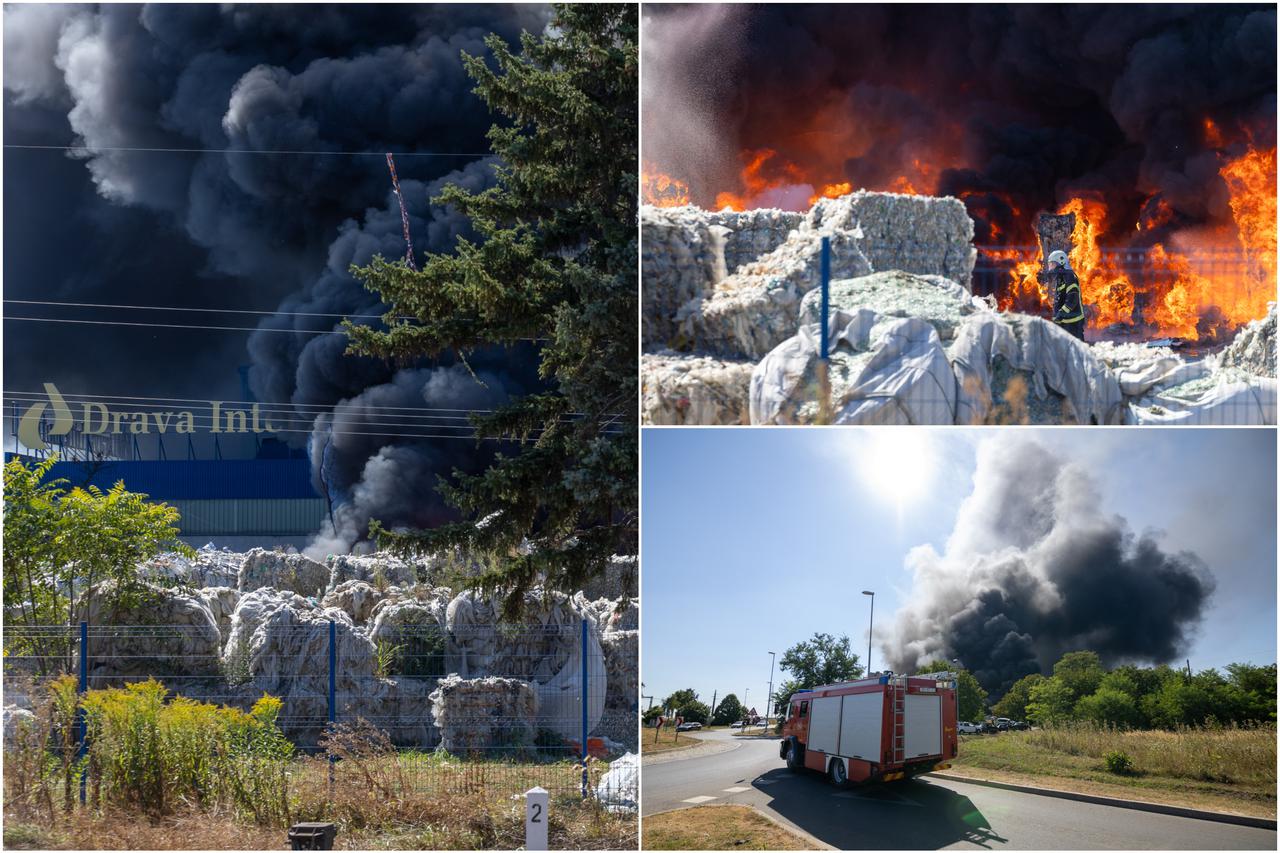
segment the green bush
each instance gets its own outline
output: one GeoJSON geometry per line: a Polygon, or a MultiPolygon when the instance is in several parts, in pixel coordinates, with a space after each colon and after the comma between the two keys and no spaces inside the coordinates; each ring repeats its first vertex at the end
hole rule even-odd
{"type": "Polygon", "coordinates": [[[294,748],[276,726],[281,700],[264,695],[248,712],[178,697],[166,703],[167,688],[152,680],[118,688],[88,691],[82,701],[89,727],[89,769],[95,801],[135,807],[154,814],[165,814],[180,799],[206,806],[226,806],[263,824],[288,820],[287,765],[294,748]]]}
{"type": "Polygon", "coordinates": [[[1127,753],[1119,750],[1114,750],[1107,752],[1104,756],[1104,762],[1107,770],[1112,773],[1118,775],[1127,775],[1132,773],[1134,768],[1133,762],[1127,753]]]}

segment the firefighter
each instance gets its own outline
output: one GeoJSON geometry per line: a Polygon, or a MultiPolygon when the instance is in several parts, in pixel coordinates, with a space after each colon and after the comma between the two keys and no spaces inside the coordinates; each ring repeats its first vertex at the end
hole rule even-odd
{"type": "Polygon", "coordinates": [[[1077,277],[1070,267],[1066,253],[1060,250],[1055,250],[1048,255],[1048,279],[1053,288],[1054,302],[1053,322],[1079,340],[1084,341],[1085,318],[1079,281],[1077,277]]]}

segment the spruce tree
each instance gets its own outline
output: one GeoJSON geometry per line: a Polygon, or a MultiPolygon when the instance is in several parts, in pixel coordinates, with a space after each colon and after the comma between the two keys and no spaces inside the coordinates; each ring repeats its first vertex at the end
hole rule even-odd
{"type": "Polygon", "coordinates": [[[351,353],[409,362],[453,351],[463,357],[481,346],[513,346],[538,338],[539,372],[546,390],[513,399],[493,413],[470,417],[478,438],[519,442],[518,451],[500,454],[478,475],[456,471],[438,487],[462,520],[430,529],[389,532],[373,521],[370,532],[384,548],[408,557],[455,548],[483,558],[486,569],[473,583],[481,589],[510,592],[511,607],[540,575],[553,588],[573,590],[604,571],[611,554],[635,554],[637,543],[637,287],[637,148],[638,96],[637,5],[566,4],[556,6],[551,26],[540,36],[523,33],[518,54],[495,35],[486,39],[494,64],[463,53],[463,63],[477,84],[474,90],[501,119],[487,134],[497,160],[495,185],[478,193],[450,185],[432,203],[451,206],[469,219],[476,238],[457,240],[453,253],[429,255],[418,272],[378,257],[353,273],[388,306],[382,330],[348,323],[351,353]]]}

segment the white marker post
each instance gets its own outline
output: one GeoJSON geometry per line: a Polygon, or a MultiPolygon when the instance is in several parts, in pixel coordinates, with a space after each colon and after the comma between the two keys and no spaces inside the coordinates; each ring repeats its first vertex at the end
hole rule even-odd
{"type": "Polygon", "coordinates": [[[548,849],[548,832],[547,828],[548,816],[549,792],[541,787],[535,787],[526,792],[526,816],[525,820],[526,840],[525,849],[532,851],[544,851],[548,849]]]}

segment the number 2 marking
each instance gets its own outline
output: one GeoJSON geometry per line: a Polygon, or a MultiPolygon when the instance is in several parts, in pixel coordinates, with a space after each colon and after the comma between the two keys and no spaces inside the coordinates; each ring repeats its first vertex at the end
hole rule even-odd
{"type": "Polygon", "coordinates": [[[531,808],[532,812],[531,822],[536,823],[541,822],[540,820],[542,812],[542,807],[540,803],[533,803],[531,808]]]}

